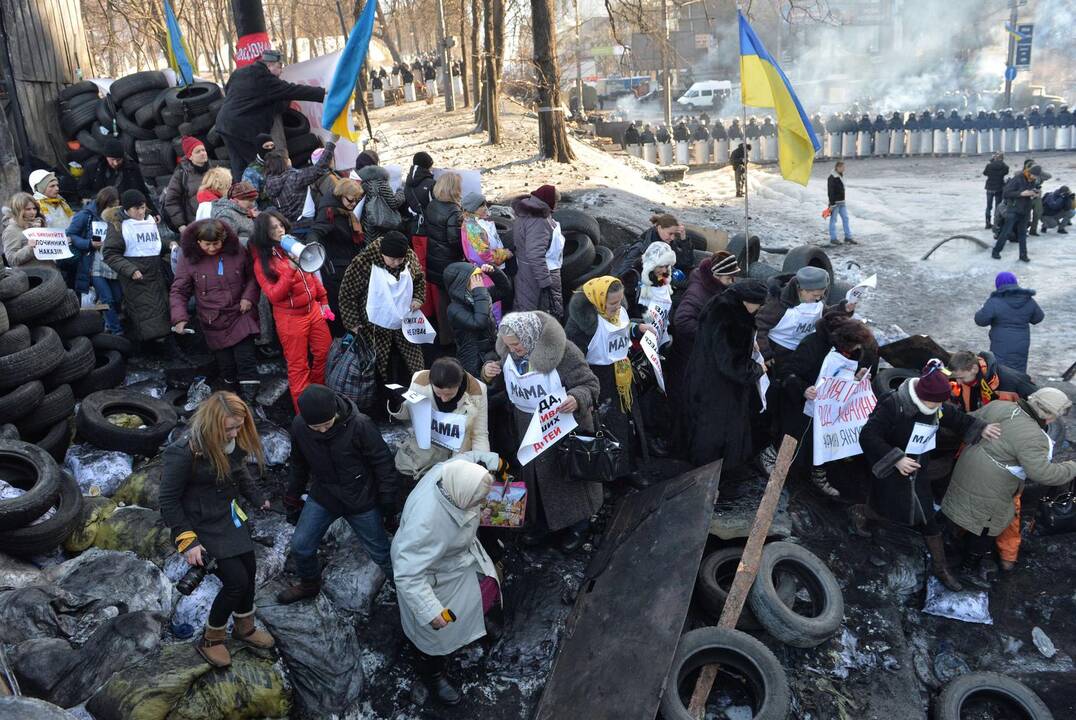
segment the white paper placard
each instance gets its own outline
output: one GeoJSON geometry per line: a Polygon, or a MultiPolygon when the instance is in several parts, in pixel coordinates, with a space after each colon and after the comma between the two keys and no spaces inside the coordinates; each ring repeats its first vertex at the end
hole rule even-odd
{"type": "Polygon", "coordinates": [[[129,257],[151,257],[161,255],[161,241],[157,223],[150,219],[142,220],[127,219],[121,225],[125,246],[124,256],[129,257]]]}
{"type": "MultiPolygon", "coordinates": [[[[853,378],[858,368],[858,361],[847,358],[832,348],[825,358],[814,385],[816,392],[826,377],[842,377],[846,379],[853,378]]],[[[813,417],[814,400],[806,399],[803,412],[809,417],[813,417]]]]}
{"type": "Polygon", "coordinates": [[[405,339],[414,344],[426,344],[433,343],[436,337],[436,332],[429,321],[419,309],[408,312],[403,318],[402,323],[402,329],[405,339]]]}
{"type": "Polygon", "coordinates": [[[106,238],[108,225],[105,221],[91,221],[91,232],[93,239],[103,242],[106,238]]]}
{"type": "Polygon", "coordinates": [[[640,341],[641,347],[646,358],[654,369],[657,383],[662,392],[665,393],[665,385],[657,343],[658,343],[656,333],[648,331],[643,336],[640,341]]]}
{"type": "Polygon", "coordinates": [[[27,239],[37,241],[33,250],[36,260],[50,261],[66,259],[73,256],[65,231],[61,229],[49,228],[26,228],[23,232],[27,239]]]}
{"type": "Polygon", "coordinates": [[[936,445],[936,438],[939,426],[936,424],[928,424],[916,422],[914,426],[908,445],[905,451],[906,455],[922,455],[934,449],[936,445]]]}
{"type": "Polygon", "coordinates": [[[817,387],[817,397],[814,404],[813,437],[813,464],[817,466],[831,461],[862,454],[859,442],[859,434],[876,405],[876,400],[869,375],[865,375],[862,380],[842,377],[828,377],[823,379],[817,387]]]}
{"type": "Polygon", "coordinates": [[[849,303],[857,303],[861,301],[863,297],[867,294],[868,290],[875,288],[877,284],[877,275],[875,274],[850,289],[846,294],[846,301],[849,303]]]}
{"type": "Polygon", "coordinates": [[[430,438],[432,443],[456,452],[460,451],[466,431],[467,415],[460,413],[441,412],[431,408],[430,438]]]}
{"type": "Polygon", "coordinates": [[[551,394],[541,400],[528,426],[517,455],[521,465],[526,465],[566,436],[578,426],[573,413],[561,413],[557,410],[567,398],[567,394],[551,394]]]}
{"type": "Polygon", "coordinates": [[[430,399],[412,390],[407,390],[401,395],[407,403],[417,444],[422,449],[429,449],[431,445],[431,404],[430,399]]]}
{"type": "Polygon", "coordinates": [[[757,379],[757,387],[761,400],[761,408],[760,413],[767,409],[767,397],[768,389],[770,385],[770,381],[766,372],[765,360],[757,346],[753,351],[752,357],[763,369],[763,374],[757,379]]]}

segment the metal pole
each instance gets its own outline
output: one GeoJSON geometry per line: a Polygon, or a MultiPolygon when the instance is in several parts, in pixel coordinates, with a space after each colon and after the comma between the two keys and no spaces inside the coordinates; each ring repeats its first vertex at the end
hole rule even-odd
{"type": "Polygon", "coordinates": [[[575,34],[576,76],[576,91],[580,119],[586,117],[581,69],[581,47],[579,7],[579,0],[573,0],[575,25],[575,34]]]}
{"type": "Polygon", "coordinates": [[[742,110],[741,129],[743,151],[744,195],[744,214],[745,258],[743,273],[745,277],[749,276],[750,255],[749,208],[748,169],[750,152],[748,148],[748,139],[746,135],[747,118],[746,111],[746,106],[743,102],[743,77],[741,71],[741,106],[742,110]]]}
{"type": "Polygon", "coordinates": [[[1010,0],[1010,6],[1011,10],[1008,37],[1008,46],[1006,70],[1005,85],[1005,107],[1011,107],[1012,89],[1012,81],[1009,76],[1008,68],[1013,67],[1015,60],[1016,39],[1014,33],[1015,33],[1018,20],[1018,0],[1010,0]]]}
{"type": "Polygon", "coordinates": [[[442,66],[443,87],[445,100],[445,108],[449,113],[455,109],[455,103],[451,81],[450,65],[451,61],[450,51],[448,46],[444,11],[443,0],[437,0],[437,18],[439,46],[442,66]]]}
{"type": "Polygon", "coordinates": [[[662,102],[664,121],[667,127],[671,127],[672,122],[671,101],[672,88],[669,55],[669,23],[668,0],[662,0],[662,20],[663,24],[662,37],[663,94],[662,102]]]}

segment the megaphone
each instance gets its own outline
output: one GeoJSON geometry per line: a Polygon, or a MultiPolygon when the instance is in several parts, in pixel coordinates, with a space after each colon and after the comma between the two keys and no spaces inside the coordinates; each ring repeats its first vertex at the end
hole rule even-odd
{"type": "Polygon", "coordinates": [[[303,271],[310,273],[315,273],[321,268],[326,259],[326,253],[324,247],[319,243],[315,242],[308,244],[303,244],[291,235],[285,235],[280,242],[281,246],[303,271]]]}

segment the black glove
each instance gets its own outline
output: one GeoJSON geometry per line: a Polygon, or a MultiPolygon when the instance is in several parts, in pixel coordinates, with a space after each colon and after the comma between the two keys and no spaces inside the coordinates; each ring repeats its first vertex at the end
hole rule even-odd
{"type": "Polygon", "coordinates": [[[399,526],[399,517],[394,503],[384,503],[379,506],[380,512],[382,516],[383,524],[386,531],[391,534],[395,533],[399,526]]]}
{"type": "Polygon", "coordinates": [[[290,496],[285,496],[283,502],[285,509],[285,518],[287,523],[296,526],[305,503],[301,498],[290,496]]]}

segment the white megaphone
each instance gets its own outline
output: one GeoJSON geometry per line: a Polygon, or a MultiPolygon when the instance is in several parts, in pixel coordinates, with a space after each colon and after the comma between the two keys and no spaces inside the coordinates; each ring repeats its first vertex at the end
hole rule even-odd
{"type": "Polygon", "coordinates": [[[319,243],[315,242],[308,244],[303,244],[291,235],[285,235],[280,242],[281,246],[304,272],[315,273],[321,268],[325,261],[326,255],[324,247],[319,243]]]}

